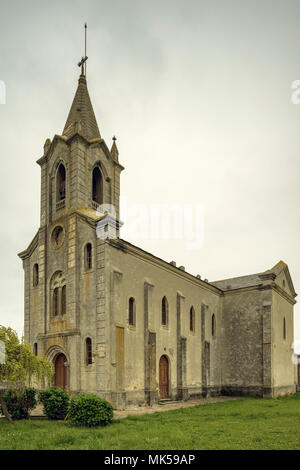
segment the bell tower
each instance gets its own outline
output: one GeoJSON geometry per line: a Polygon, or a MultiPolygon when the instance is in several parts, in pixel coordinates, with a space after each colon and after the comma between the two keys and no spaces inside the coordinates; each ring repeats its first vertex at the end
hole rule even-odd
{"type": "Polygon", "coordinates": [[[93,389],[102,389],[103,366],[101,362],[94,363],[95,351],[101,351],[103,339],[103,324],[106,320],[103,302],[104,290],[104,276],[103,241],[98,232],[99,226],[111,236],[110,228],[114,227],[118,238],[119,223],[120,172],[125,168],[119,163],[119,153],[114,136],[110,150],[101,135],[88,92],[86,74],[86,55],[79,64],[81,71],[76,92],[62,133],[45,141],[43,154],[37,162],[41,168],[41,202],[40,227],[27,249],[18,254],[23,261],[25,280],[25,324],[24,329],[25,341],[31,344],[36,354],[45,354],[55,365],[57,384],[71,390],[93,389]]]}
{"type": "Polygon", "coordinates": [[[107,204],[114,206],[117,220],[119,220],[120,173],[123,169],[118,160],[118,152],[115,136],[110,150],[101,136],[88,92],[86,77],[82,72],[78,81],[78,86],[62,134],[54,136],[53,140],[47,139],[44,146],[44,155],[37,162],[41,167],[42,175],[41,198],[41,226],[46,225],[67,214],[69,210],[86,209],[97,209],[98,205],[107,204]]]}

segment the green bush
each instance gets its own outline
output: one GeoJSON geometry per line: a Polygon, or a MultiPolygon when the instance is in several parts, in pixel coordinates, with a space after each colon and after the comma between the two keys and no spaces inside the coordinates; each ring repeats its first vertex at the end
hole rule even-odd
{"type": "MultiPolygon", "coordinates": [[[[32,388],[25,388],[20,390],[18,389],[11,389],[6,391],[3,396],[7,409],[11,416],[13,420],[28,419],[30,415],[31,410],[34,409],[37,403],[36,396],[36,390],[32,388]]],[[[2,410],[0,405],[1,412],[2,410]]]]}
{"type": "Polygon", "coordinates": [[[45,415],[50,419],[56,420],[65,418],[68,412],[69,408],[70,398],[68,392],[65,390],[55,386],[53,386],[47,390],[39,392],[39,401],[43,404],[44,410],[45,415]]]}
{"type": "Polygon", "coordinates": [[[86,426],[91,427],[100,425],[104,426],[108,424],[112,421],[113,417],[113,409],[111,404],[105,400],[93,394],[88,394],[80,393],[71,399],[70,410],[68,418],[72,424],[86,426]]]}

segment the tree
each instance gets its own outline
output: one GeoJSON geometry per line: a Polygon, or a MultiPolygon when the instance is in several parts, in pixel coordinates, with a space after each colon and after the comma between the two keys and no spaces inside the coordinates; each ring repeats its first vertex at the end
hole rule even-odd
{"type": "Polygon", "coordinates": [[[0,405],[6,418],[12,423],[11,415],[8,412],[3,396],[6,389],[14,387],[22,390],[28,382],[29,386],[33,381],[37,384],[44,386],[46,382],[50,382],[53,376],[53,365],[42,356],[35,356],[29,344],[25,344],[23,339],[20,341],[17,334],[12,328],[6,327],[0,325],[0,346],[2,346],[0,353],[0,405]]]}

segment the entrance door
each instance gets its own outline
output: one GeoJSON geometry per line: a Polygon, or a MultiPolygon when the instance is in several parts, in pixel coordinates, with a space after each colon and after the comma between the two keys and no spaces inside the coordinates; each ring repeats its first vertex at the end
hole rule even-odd
{"type": "Polygon", "coordinates": [[[64,354],[60,353],[56,358],[55,361],[55,385],[63,389],[65,389],[67,385],[67,367],[64,365],[67,360],[64,354]]]}
{"type": "Polygon", "coordinates": [[[159,386],[160,398],[168,398],[169,396],[169,363],[168,358],[164,355],[160,358],[159,367],[159,386]]]}

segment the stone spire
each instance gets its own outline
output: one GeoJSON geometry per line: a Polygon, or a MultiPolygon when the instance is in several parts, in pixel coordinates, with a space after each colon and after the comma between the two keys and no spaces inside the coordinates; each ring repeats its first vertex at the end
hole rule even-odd
{"type": "Polygon", "coordinates": [[[101,137],[87,88],[87,83],[85,75],[82,72],[78,81],[78,87],[63,131],[63,135],[69,138],[75,134],[78,133],[88,140],[96,139],[100,139],[101,137]]]}
{"type": "Polygon", "coordinates": [[[116,144],[116,140],[117,140],[115,136],[112,138],[113,142],[110,152],[113,159],[114,160],[117,162],[118,162],[118,156],[119,154],[118,149],[116,144]]]}

